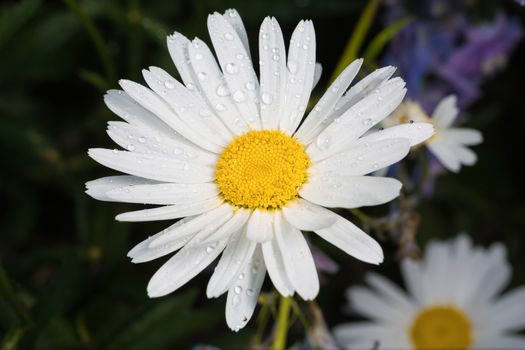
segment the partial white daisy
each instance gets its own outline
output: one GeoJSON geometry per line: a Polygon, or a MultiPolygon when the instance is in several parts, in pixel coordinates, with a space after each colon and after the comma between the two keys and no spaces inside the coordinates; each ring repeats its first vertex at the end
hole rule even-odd
{"type": "Polygon", "coordinates": [[[461,235],[455,239],[447,242],[432,242],[427,245],[423,260],[417,261],[406,259],[401,264],[402,277],[408,290],[408,295],[391,281],[375,273],[370,273],[365,277],[371,288],[359,287],[350,288],[347,295],[353,309],[372,320],[336,326],[335,333],[341,345],[348,349],[395,349],[438,350],[485,349],[489,350],[506,349],[525,349],[525,336],[514,333],[525,328],[525,286],[499,295],[511,278],[511,268],[506,259],[506,250],[502,244],[494,244],[487,249],[472,246],[470,239],[465,235],[461,235]]]}
{"type": "Polygon", "coordinates": [[[87,183],[87,193],[98,200],[153,204],[161,207],[119,214],[116,219],[123,221],[181,220],[139,244],[128,253],[133,262],[146,262],[180,250],[157,271],[148,284],[149,297],[162,297],[181,287],[222,254],[207,287],[208,298],[217,297],[227,292],[226,317],[228,325],[235,330],[242,328],[252,316],[266,271],[279,292],[287,297],[297,292],[305,300],[316,298],[319,290],[319,282],[312,255],[301,231],[312,231],[357,259],[375,264],[383,261],[383,253],[377,242],[351,222],[323,207],[353,208],[385,203],[398,196],[402,184],[395,179],[365,175],[401,160],[408,152],[410,146],[426,140],[433,132],[432,125],[423,123],[398,126],[364,136],[367,131],[392,112],[405,96],[404,82],[399,78],[391,78],[393,67],[379,69],[348,89],[363,61],[358,59],[346,68],[300,125],[319,69],[315,62],[315,35],[312,21],[301,21],[293,33],[287,55],[282,34],[277,21],[268,17],[262,24],[259,36],[260,78],[255,75],[245,29],[236,10],[229,10],[223,15],[215,13],[208,17],[208,28],[218,61],[205,43],[199,39],[189,40],[179,33],[167,37],[168,48],[184,84],[156,66],[142,72],[149,88],[127,80],[119,82],[124,91],[109,91],[105,97],[107,106],[126,122],[109,122],[108,134],[123,150],[91,149],[88,154],[99,163],[130,175],[106,177],[87,183]]]}
{"type": "Polygon", "coordinates": [[[467,147],[480,144],[483,140],[481,132],[471,128],[465,128],[453,127],[452,125],[458,114],[457,101],[455,95],[451,95],[441,100],[430,117],[425,113],[419,103],[409,100],[402,102],[391,116],[383,121],[382,125],[389,127],[396,125],[414,122],[424,122],[433,124],[436,130],[435,135],[427,140],[425,143],[434,156],[449,170],[454,172],[458,172],[463,164],[469,166],[476,164],[477,156],[472,150],[467,147]]]}

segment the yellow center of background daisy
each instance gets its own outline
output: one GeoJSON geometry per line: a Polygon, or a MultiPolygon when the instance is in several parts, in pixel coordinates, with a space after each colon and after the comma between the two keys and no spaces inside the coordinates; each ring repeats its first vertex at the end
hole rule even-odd
{"type": "Polygon", "coordinates": [[[220,156],[216,168],[216,178],[217,184],[223,198],[235,206],[253,209],[278,209],[297,196],[300,188],[307,178],[307,169],[310,163],[303,145],[293,138],[277,130],[256,130],[244,134],[233,139],[220,156]]]}
{"type": "Polygon", "coordinates": [[[472,330],[470,321],[464,313],[454,307],[446,306],[438,306],[428,308],[420,312],[416,317],[410,330],[411,339],[416,350],[463,350],[468,348],[472,342],[472,330]]]}

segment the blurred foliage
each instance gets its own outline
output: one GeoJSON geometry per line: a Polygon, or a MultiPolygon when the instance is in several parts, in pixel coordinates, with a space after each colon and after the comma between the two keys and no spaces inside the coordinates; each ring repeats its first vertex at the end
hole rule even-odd
{"type": "MultiPolygon", "coordinates": [[[[165,298],[149,300],[145,290],[146,283],[161,261],[132,266],[125,254],[135,244],[167,223],[130,224],[114,222],[115,213],[130,209],[132,205],[96,202],[83,193],[85,181],[112,173],[88,158],[86,150],[92,146],[114,147],[104,132],[106,121],[116,119],[102,103],[103,90],[116,87],[118,77],[140,80],[140,68],[156,64],[176,74],[165,47],[165,35],[175,30],[207,40],[206,19],[208,13],[234,7],[242,14],[254,49],[260,21],[267,15],[278,17],[287,39],[299,18],[313,18],[317,31],[319,59],[325,70],[320,86],[325,86],[367,1],[329,0],[260,0],[148,1],[66,0],[62,1],[23,0],[1,2],[0,12],[0,192],[2,196],[0,218],[0,336],[3,349],[145,349],[188,348],[195,344],[206,343],[225,348],[242,348],[251,341],[257,326],[255,317],[246,329],[237,334],[227,329],[224,319],[224,299],[207,301],[204,292],[209,272],[204,273],[179,291],[165,298]]],[[[525,129],[520,88],[525,72],[525,47],[522,43],[508,63],[508,70],[485,85],[485,97],[469,111],[468,124],[483,131],[486,142],[477,148],[480,160],[475,167],[463,169],[459,175],[446,174],[439,179],[435,197],[423,200],[417,208],[421,221],[417,238],[420,243],[434,237],[450,237],[461,231],[468,231],[479,244],[501,241],[507,244],[511,261],[516,268],[524,263],[525,203],[520,167],[521,132],[525,129]]],[[[337,275],[325,279],[318,301],[329,326],[342,320],[343,291],[348,285],[361,282],[362,273],[371,267],[312,237],[316,244],[337,261],[341,268],[337,275]]],[[[377,18],[365,39],[362,51],[376,57],[397,27],[383,30],[377,18]],[[370,48],[365,45],[379,33],[370,48]]],[[[524,9],[509,1],[475,1],[471,11],[489,18],[498,7],[507,6],[523,18],[524,9]]],[[[377,269],[395,278],[399,275],[395,263],[396,241],[383,237],[387,262],[377,269]]],[[[513,284],[525,283],[525,271],[515,268],[513,284]]],[[[303,332],[297,322],[291,339],[301,339],[303,332]]],[[[388,207],[367,211],[372,216],[386,214],[388,207]]],[[[314,98],[319,98],[322,89],[317,89],[314,98]]]]}

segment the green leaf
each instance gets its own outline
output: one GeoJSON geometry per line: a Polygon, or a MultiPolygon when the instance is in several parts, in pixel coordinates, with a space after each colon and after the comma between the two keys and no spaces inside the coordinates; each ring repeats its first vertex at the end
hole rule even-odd
{"type": "Polygon", "coordinates": [[[23,0],[16,4],[2,9],[0,15],[0,49],[8,41],[9,41],[14,34],[18,30],[33,17],[37,14],[41,4],[41,0],[23,0]]]}
{"type": "Polygon", "coordinates": [[[381,31],[375,36],[367,47],[363,56],[366,63],[373,61],[377,57],[384,47],[401,29],[412,21],[411,17],[406,17],[388,26],[381,31]]]}

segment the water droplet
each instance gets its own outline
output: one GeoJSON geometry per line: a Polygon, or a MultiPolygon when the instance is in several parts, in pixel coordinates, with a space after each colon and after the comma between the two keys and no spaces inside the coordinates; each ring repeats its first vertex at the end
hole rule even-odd
{"type": "Polygon", "coordinates": [[[138,141],[141,143],[145,143],[146,139],[144,136],[142,136],[138,138],[138,141]]]}
{"type": "Polygon", "coordinates": [[[218,96],[223,97],[227,96],[229,95],[229,91],[227,87],[223,84],[222,84],[218,86],[216,92],[218,96]]]}
{"type": "Polygon", "coordinates": [[[230,74],[237,74],[239,70],[236,64],[232,63],[228,63],[226,66],[226,72],[230,74]]]}
{"type": "Polygon", "coordinates": [[[289,71],[293,74],[297,72],[298,68],[298,66],[296,62],[292,60],[290,61],[288,61],[288,67],[289,71]]]}
{"type": "Polygon", "coordinates": [[[242,287],[238,285],[234,287],[234,291],[236,294],[240,294],[242,291],[242,287]]]}
{"type": "Polygon", "coordinates": [[[194,57],[195,57],[196,60],[201,60],[203,57],[204,56],[200,53],[196,53],[194,57]]]}
{"type": "Polygon", "coordinates": [[[366,126],[372,126],[373,124],[373,120],[370,118],[366,118],[368,119],[363,120],[363,125],[366,126]]]}
{"type": "Polygon", "coordinates": [[[241,274],[240,273],[238,277],[240,280],[244,279],[245,275],[246,274],[242,273],[241,274]]]}
{"type": "Polygon", "coordinates": [[[308,45],[305,44],[301,47],[306,50],[308,49],[308,45]]]}
{"type": "Polygon", "coordinates": [[[225,105],[223,104],[216,104],[215,109],[220,112],[223,111],[227,110],[226,109],[225,105]]]}
{"type": "Polygon", "coordinates": [[[244,55],[242,53],[238,53],[236,56],[237,59],[240,60],[244,59],[244,55]]]}
{"type": "Polygon", "coordinates": [[[324,150],[328,149],[330,145],[330,141],[329,139],[325,137],[319,136],[316,141],[316,144],[319,149],[324,150]]]}
{"type": "Polygon", "coordinates": [[[255,90],[255,85],[254,83],[250,81],[251,82],[247,82],[245,85],[246,89],[251,91],[255,90]]]}
{"type": "Polygon", "coordinates": [[[229,41],[233,40],[234,37],[233,36],[230,32],[228,32],[224,34],[224,38],[229,41]]]}
{"type": "Polygon", "coordinates": [[[167,80],[165,80],[164,83],[165,88],[169,89],[173,89],[175,86],[175,82],[173,80],[169,79],[167,80]]]}
{"type": "Polygon", "coordinates": [[[265,92],[265,93],[262,94],[261,97],[262,102],[267,105],[271,104],[273,100],[273,96],[270,94],[265,92]]]}
{"type": "Polygon", "coordinates": [[[204,72],[199,72],[197,75],[199,80],[204,81],[207,79],[207,74],[204,72]]]}
{"type": "Polygon", "coordinates": [[[213,252],[215,248],[213,246],[209,246],[207,247],[206,248],[206,253],[209,254],[213,252]]]}
{"type": "Polygon", "coordinates": [[[248,296],[253,296],[254,294],[254,290],[252,289],[248,289],[247,288],[246,293],[248,296]]]}
{"type": "Polygon", "coordinates": [[[262,39],[267,40],[269,38],[269,34],[265,33],[264,33],[261,35],[262,39]]]}
{"type": "Polygon", "coordinates": [[[246,96],[244,92],[240,90],[238,90],[234,92],[233,97],[234,101],[239,102],[241,102],[245,100],[246,98],[246,96]]]}
{"type": "Polygon", "coordinates": [[[280,56],[276,54],[272,56],[272,59],[275,61],[279,61],[280,60],[280,56]]]}
{"type": "Polygon", "coordinates": [[[304,28],[305,27],[301,26],[298,28],[299,32],[304,32],[304,28]]]}
{"type": "Polygon", "coordinates": [[[173,150],[173,153],[177,155],[177,154],[181,154],[183,152],[182,149],[181,149],[177,147],[176,146],[173,150]]]}
{"type": "Polygon", "coordinates": [[[127,146],[127,150],[132,151],[136,150],[135,149],[135,146],[132,144],[130,144],[127,146]]]}

